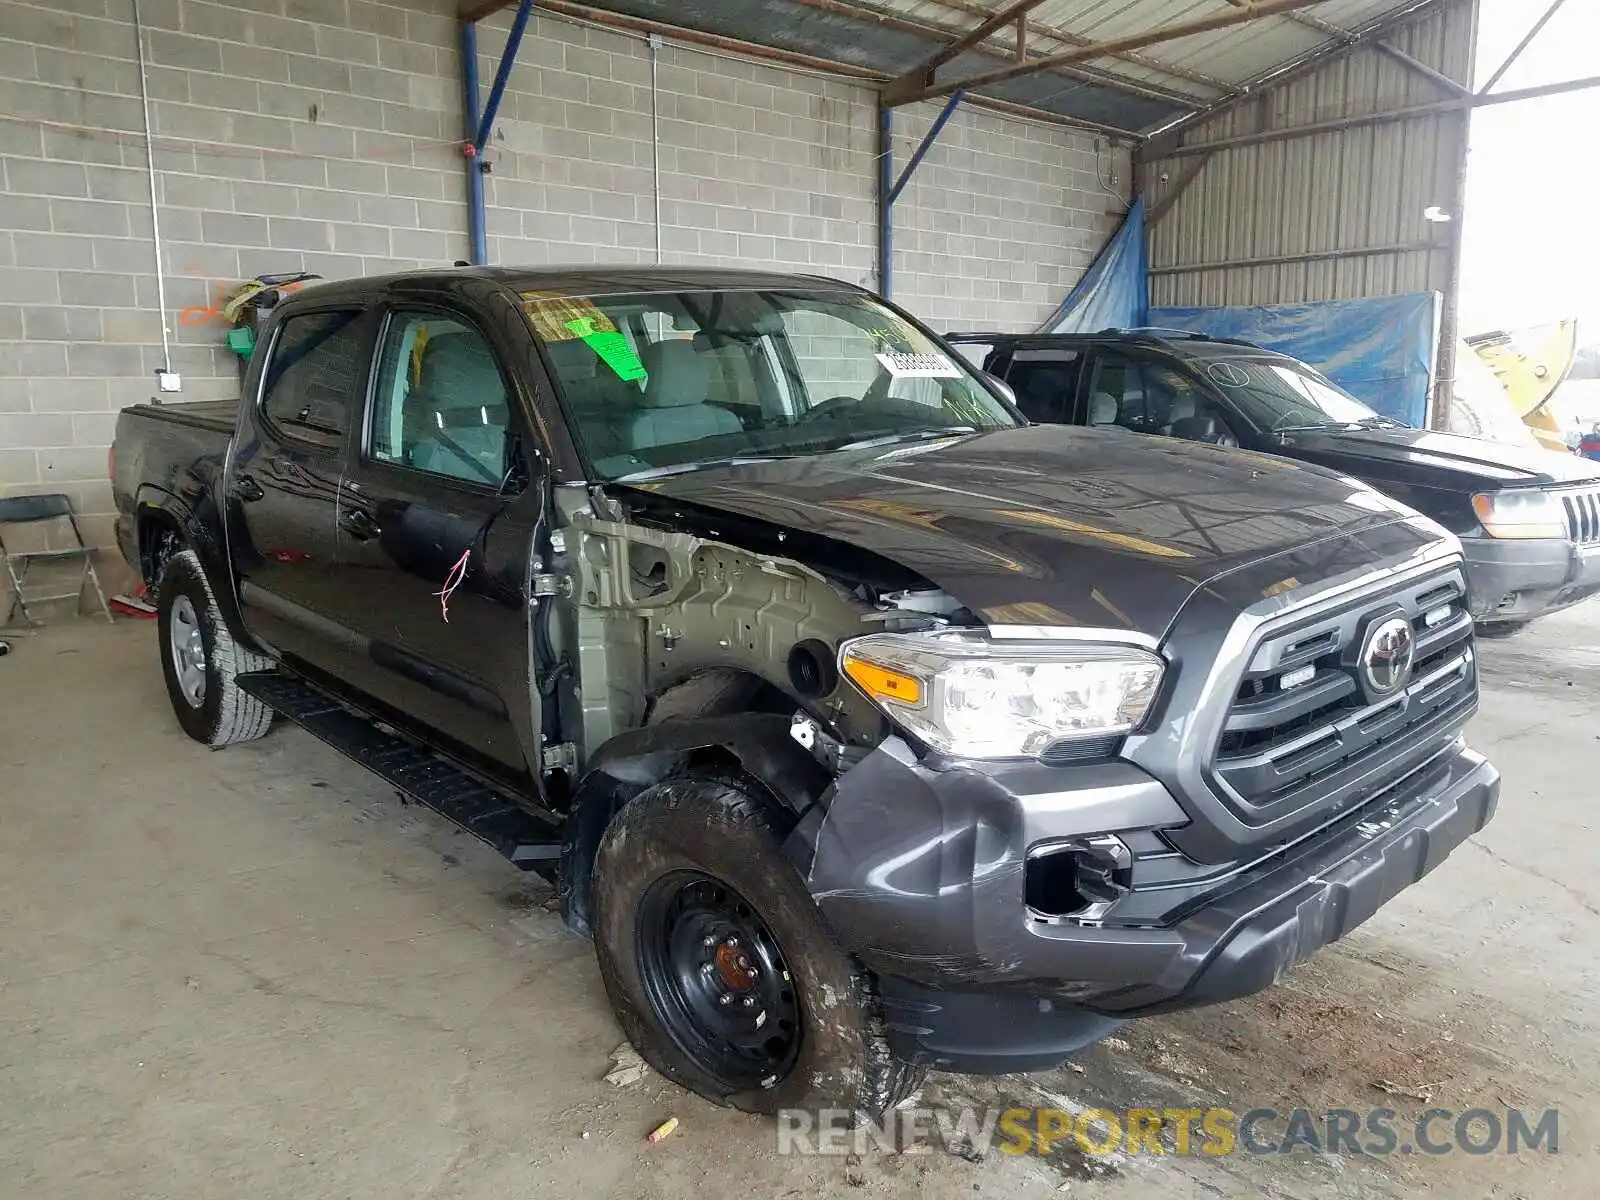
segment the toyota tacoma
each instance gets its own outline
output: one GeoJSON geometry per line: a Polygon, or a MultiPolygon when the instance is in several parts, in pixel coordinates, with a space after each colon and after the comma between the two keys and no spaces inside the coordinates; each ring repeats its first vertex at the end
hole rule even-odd
{"type": "Polygon", "coordinates": [[[238,404],[142,405],[120,414],[113,465],[121,547],[157,596],[161,666],[178,724],[212,748],[261,736],[280,714],[553,882],[568,926],[592,938],[605,986],[627,1036],[661,1073],[704,1096],[760,1113],[796,1105],[880,1112],[906,1095],[926,1067],[986,1073],[1049,1068],[1129,1018],[1236,998],[1266,987],[1428,872],[1493,815],[1499,775],[1462,740],[1478,697],[1473,632],[1458,540],[1432,521],[1346,477],[1284,460],[1169,440],[1027,424],[999,382],[974,370],[906,313],[853,286],[815,277],[683,269],[460,269],[327,284],[288,297],[267,320],[238,404]]]}

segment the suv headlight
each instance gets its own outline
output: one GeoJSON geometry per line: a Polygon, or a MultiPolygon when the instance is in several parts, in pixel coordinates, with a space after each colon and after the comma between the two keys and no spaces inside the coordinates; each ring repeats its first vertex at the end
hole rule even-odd
{"type": "Polygon", "coordinates": [[[1474,511],[1485,530],[1492,537],[1506,539],[1531,538],[1561,538],[1566,536],[1563,508],[1556,497],[1541,491],[1509,491],[1476,494],[1471,499],[1474,511]]]}
{"type": "Polygon", "coordinates": [[[928,634],[872,634],[848,641],[840,649],[840,670],[902,727],[937,749],[957,756],[988,759],[1037,755],[1055,742],[1126,733],[1139,726],[1155,700],[1165,666],[1154,653],[1134,647],[1088,643],[997,643],[981,636],[953,632],[928,634]]]}

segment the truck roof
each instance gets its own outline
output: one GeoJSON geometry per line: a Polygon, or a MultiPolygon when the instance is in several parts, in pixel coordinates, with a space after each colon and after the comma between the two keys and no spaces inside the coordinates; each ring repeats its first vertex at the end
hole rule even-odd
{"type": "Polygon", "coordinates": [[[725,290],[780,290],[785,289],[865,291],[854,284],[824,276],[718,268],[670,267],[638,267],[622,265],[590,264],[542,267],[458,267],[414,270],[379,276],[360,277],[317,284],[296,294],[323,297],[345,294],[361,294],[380,288],[440,289],[468,279],[490,280],[520,292],[536,291],[558,295],[595,296],[654,292],[725,290]]]}

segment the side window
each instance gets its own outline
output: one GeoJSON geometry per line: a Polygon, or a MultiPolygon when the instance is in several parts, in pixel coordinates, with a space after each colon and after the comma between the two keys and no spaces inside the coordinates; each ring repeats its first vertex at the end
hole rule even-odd
{"type": "Polygon", "coordinates": [[[1159,434],[1192,440],[1237,445],[1220,411],[1191,378],[1162,363],[1111,353],[1101,354],[1088,405],[1089,425],[1116,426],[1138,432],[1159,434]]]}
{"type": "Polygon", "coordinates": [[[1072,351],[1033,352],[1021,351],[1014,358],[1006,379],[1016,394],[1019,409],[1029,420],[1042,423],[1061,423],[1070,419],[1082,365],[1082,352],[1072,351]]]}
{"type": "Polygon", "coordinates": [[[1146,364],[1144,371],[1150,413],[1159,423],[1156,431],[1169,436],[1195,441],[1233,446],[1238,444],[1220,409],[1192,378],[1170,367],[1160,364],[1146,364]]]}
{"type": "Polygon", "coordinates": [[[369,363],[363,352],[361,313],[354,311],[312,313],[288,318],[281,327],[264,380],[261,405],[265,418],[285,436],[336,449],[341,445],[369,363]]]}
{"type": "Polygon", "coordinates": [[[1115,426],[1140,432],[1153,432],[1139,366],[1135,361],[1120,354],[1102,353],[1098,356],[1094,380],[1087,400],[1086,425],[1102,427],[1115,426]]]}
{"type": "Polygon", "coordinates": [[[373,459],[477,484],[499,485],[506,473],[510,409],[507,388],[490,347],[476,330],[452,318],[432,314],[395,312],[388,323],[380,356],[367,450],[373,459]]]}

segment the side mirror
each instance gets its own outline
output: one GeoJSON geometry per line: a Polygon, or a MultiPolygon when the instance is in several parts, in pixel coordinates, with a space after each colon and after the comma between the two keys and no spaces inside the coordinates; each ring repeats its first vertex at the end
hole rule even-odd
{"type": "Polygon", "coordinates": [[[1018,404],[1018,398],[1013,388],[1004,380],[988,372],[982,372],[987,384],[1004,398],[1015,408],[1018,404]]]}

